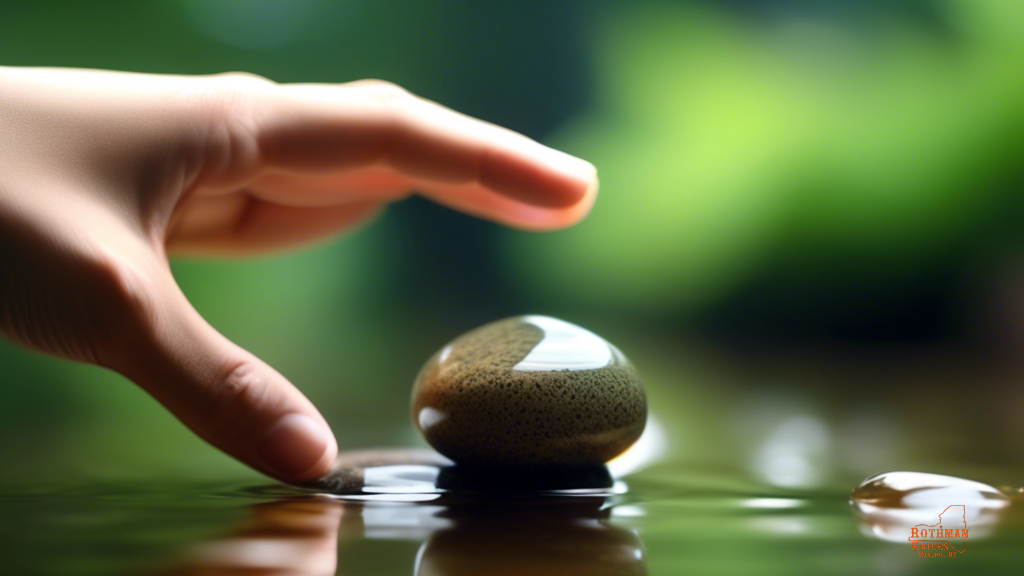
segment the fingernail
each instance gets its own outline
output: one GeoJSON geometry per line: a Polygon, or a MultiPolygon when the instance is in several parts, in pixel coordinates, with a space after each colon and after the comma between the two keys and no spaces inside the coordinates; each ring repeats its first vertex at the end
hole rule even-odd
{"type": "Polygon", "coordinates": [[[597,178],[597,171],[594,165],[589,162],[573,156],[562,153],[562,158],[558,170],[571,179],[576,181],[577,185],[574,191],[573,203],[577,202],[587,195],[596,184],[597,178]],[[577,184],[585,184],[584,188],[579,188],[577,184]]]}
{"type": "Polygon", "coordinates": [[[596,167],[591,163],[578,157],[569,154],[553,148],[559,158],[559,164],[563,172],[582,180],[589,181],[595,178],[597,173],[596,167]]]}
{"type": "Polygon", "coordinates": [[[256,448],[257,456],[270,468],[282,476],[299,480],[303,474],[315,466],[322,458],[330,442],[330,434],[326,427],[307,416],[297,413],[290,413],[280,418],[257,443],[256,448]]]}

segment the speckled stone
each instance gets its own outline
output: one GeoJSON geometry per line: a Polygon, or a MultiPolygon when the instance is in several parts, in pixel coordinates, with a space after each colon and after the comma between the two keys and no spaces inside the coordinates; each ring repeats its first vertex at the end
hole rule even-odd
{"type": "Polygon", "coordinates": [[[459,464],[500,467],[519,466],[571,466],[604,463],[623,452],[640,437],[646,422],[647,407],[645,393],[633,367],[617,348],[589,331],[563,321],[543,316],[521,316],[494,322],[463,335],[437,352],[425,365],[416,380],[412,398],[412,417],[429,444],[459,464]]]}

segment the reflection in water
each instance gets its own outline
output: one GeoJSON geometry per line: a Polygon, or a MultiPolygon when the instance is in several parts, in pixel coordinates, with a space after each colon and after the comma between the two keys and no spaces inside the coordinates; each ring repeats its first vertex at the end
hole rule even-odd
{"type": "Polygon", "coordinates": [[[831,437],[828,428],[820,419],[810,415],[800,415],[785,420],[770,430],[757,450],[752,463],[755,472],[765,481],[772,485],[790,488],[803,488],[819,486],[823,479],[823,467],[820,462],[830,451],[831,437]]]}
{"type": "Polygon", "coordinates": [[[421,548],[417,559],[415,574],[419,576],[521,575],[608,574],[646,574],[643,545],[635,532],[608,523],[609,511],[601,508],[604,498],[568,498],[555,501],[496,501],[483,506],[473,505],[449,507],[443,514],[453,522],[451,527],[434,533],[421,548]]]}
{"type": "MultiPolygon", "coordinates": [[[[563,573],[642,572],[646,561],[652,573],[789,574],[963,574],[962,562],[924,567],[906,540],[905,493],[896,482],[887,484],[900,494],[876,490],[887,485],[868,483],[851,510],[848,491],[821,490],[811,493],[775,490],[727,472],[686,464],[652,469],[648,475],[629,477],[630,491],[609,496],[489,497],[447,493],[420,495],[430,500],[415,503],[401,502],[409,494],[377,494],[361,502],[280,485],[258,486],[223,483],[199,485],[146,483],[39,486],[0,493],[0,535],[9,555],[0,565],[3,574],[146,574],[222,574],[382,574],[493,573],[506,567],[527,576],[543,567],[563,573]],[[152,563],[173,553],[174,567],[152,563]],[[900,537],[889,546],[878,540],[890,533],[900,537]],[[858,523],[871,537],[859,534],[858,523]]],[[[1019,564],[1024,522],[1014,502],[970,518],[969,573],[998,573],[1019,564]],[[978,531],[994,515],[1000,522],[989,537],[978,531]]],[[[931,517],[915,523],[935,524],[931,517]]]]}
{"type": "Polygon", "coordinates": [[[745,508],[764,509],[785,509],[798,508],[807,504],[804,500],[796,498],[751,498],[740,501],[740,506],[745,508]]]}
{"type": "Polygon", "coordinates": [[[339,525],[345,512],[344,507],[328,500],[300,498],[252,505],[252,516],[235,528],[229,535],[198,544],[185,552],[175,567],[160,574],[175,575],[269,573],[281,573],[307,576],[335,574],[337,563],[337,548],[339,525]]]}
{"type": "Polygon", "coordinates": [[[896,542],[907,542],[911,535],[911,529],[920,526],[931,526],[938,523],[947,524],[947,519],[938,517],[950,506],[963,507],[956,510],[959,524],[966,524],[972,541],[989,536],[1002,518],[1011,501],[998,489],[978,482],[950,476],[915,472],[897,471],[873,476],[862,482],[852,493],[851,502],[863,533],[876,538],[896,542]]]}
{"type": "Polygon", "coordinates": [[[734,406],[730,431],[745,453],[746,466],[754,478],[771,486],[789,489],[808,489],[823,486],[835,470],[835,432],[821,410],[800,396],[792,396],[786,393],[774,394],[753,394],[734,406]]]}
{"type": "Polygon", "coordinates": [[[334,574],[339,566],[339,545],[345,545],[344,554],[360,555],[361,547],[378,540],[399,540],[423,542],[416,557],[407,559],[418,575],[521,574],[645,574],[644,548],[636,532],[612,524],[605,497],[557,497],[479,498],[443,496],[429,504],[410,504],[355,502],[320,495],[295,497],[251,506],[252,514],[228,534],[196,545],[183,552],[173,568],[159,572],[164,575],[285,573],[305,576],[334,574]]]}

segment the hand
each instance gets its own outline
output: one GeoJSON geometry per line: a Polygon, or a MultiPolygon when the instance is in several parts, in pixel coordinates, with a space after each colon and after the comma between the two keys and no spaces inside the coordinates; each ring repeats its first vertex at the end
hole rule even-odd
{"type": "Polygon", "coordinates": [[[279,373],[217,332],[193,309],[171,276],[167,254],[250,255],[292,248],[323,239],[376,213],[382,205],[417,191],[442,204],[505,224],[538,231],[569,226],[583,217],[593,203],[597,186],[594,168],[586,162],[548,148],[508,130],[463,116],[381,81],[364,81],[338,85],[281,85],[242,73],[205,77],[145,75],[95,71],[0,67],[0,332],[24,345],[63,357],[106,366],[132,379],[205,440],[258,470],[285,481],[302,482],[327,474],[338,448],[330,428],[312,404],[279,373]]]}

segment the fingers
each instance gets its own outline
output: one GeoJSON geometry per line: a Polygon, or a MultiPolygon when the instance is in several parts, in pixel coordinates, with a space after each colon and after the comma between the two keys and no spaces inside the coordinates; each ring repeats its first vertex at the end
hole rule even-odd
{"type": "Polygon", "coordinates": [[[207,324],[191,306],[170,278],[156,289],[163,292],[152,299],[154,306],[149,330],[128,344],[133,351],[122,364],[114,367],[139,384],[202,438],[248,465],[283,481],[298,483],[319,478],[328,472],[337,452],[337,443],[327,423],[311,403],[279,373],[251,354],[232,343],[207,324]]]}
{"type": "Polygon", "coordinates": [[[171,228],[166,243],[168,252],[177,255],[206,256],[231,256],[261,254],[289,249],[333,236],[378,213],[380,205],[377,201],[362,200],[340,205],[313,207],[297,207],[268,202],[247,194],[237,194],[223,197],[194,197],[188,200],[188,205],[181,208],[178,219],[171,228]]]}
{"type": "Polygon", "coordinates": [[[583,219],[591,209],[596,196],[590,195],[578,204],[559,210],[551,210],[518,202],[494,193],[478,184],[469,184],[458,186],[438,186],[424,194],[435,202],[477,217],[489,219],[502,224],[528,230],[541,231],[558,230],[572,225],[583,219]]]}
{"type": "MultiPolygon", "coordinates": [[[[592,204],[597,191],[596,171],[589,163],[545,146],[512,131],[461,114],[414,96],[389,84],[371,81],[340,85],[286,85],[267,93],[265,104],[257,107],[255,123],[261,158],[270,174],[293,178],[332,177],[344,182],[344,173],[383,169],[391,179],[388,183],[422,191],[435,200],[477,215],[524,228],[549,228],[571,224],[583,216],[592,204]]],[[[323,194],[323,190],[304,194],[300,189],[296,195],[323,194]]]]}

